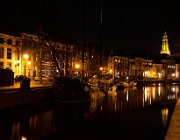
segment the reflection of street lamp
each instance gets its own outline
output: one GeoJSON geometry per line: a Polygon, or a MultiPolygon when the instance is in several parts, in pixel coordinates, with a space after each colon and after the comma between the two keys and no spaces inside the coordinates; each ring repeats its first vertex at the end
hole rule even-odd
{"type": "Polygon", "coordinates": [[[24,74],[26,77],[26,61],[28,60],[29,56],[28,54],[24,54],[23,57],[25,61],[24,65],[25,63],[24,68],[24,74]]]}

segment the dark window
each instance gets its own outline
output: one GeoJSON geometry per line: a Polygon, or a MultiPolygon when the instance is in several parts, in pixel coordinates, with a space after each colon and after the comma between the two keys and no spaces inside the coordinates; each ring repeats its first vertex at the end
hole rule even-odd
{"type": "Polygon", "coordinates": [[[7,42],[8,45],[12,45],[12,40],[10,39],[8,39],[7,42]]]}
{"type": "Polygon", "coordinates": [[[20,50],[16,49],[15,52],[15,60],[20,60],[20,50]]]}
{"type": "Polygon", "coordinates": [[[12,57],[12,49],[11,48],[7,48],[7,59],[11,59],[12,57]]]}
{"type": "Polygon", "coordinates": [[[16,46],[19,46],[20,45],[20,41],[16,41],[16,46]]]}
{"type": "Polygon", "coordinates": [[[0,58],[4,58],[4,47],[0,47],[0,58]]]}

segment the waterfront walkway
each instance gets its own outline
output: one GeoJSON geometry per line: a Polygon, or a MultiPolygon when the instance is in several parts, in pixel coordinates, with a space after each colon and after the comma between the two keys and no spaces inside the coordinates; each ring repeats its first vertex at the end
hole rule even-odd
{"type": "MultiPolygon", "coordinates": [[[[30,88],[42,87],[51,86],[52,84],[52,82],[47,81],[43,81],[41,84],[40,81],[31,81],[30,84],[30,88]]],[[[6,90],[20,89],[20,82],[15,82],[13,86],[4,86],[0,87],[0,91],[4,90],[8,89],[6,90]]]]}
{"type": "Polygon", "coordinates": [[[172,116],[168,130],[166,135],[165,140],[180,140],[180,97],[177,102],[173,113],[172,116]]]}

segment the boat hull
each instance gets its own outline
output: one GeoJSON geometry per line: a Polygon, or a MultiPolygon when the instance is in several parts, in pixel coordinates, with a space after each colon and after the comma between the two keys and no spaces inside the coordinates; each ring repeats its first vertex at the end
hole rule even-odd
{"type": "Polygon", "coordinates": [[[62,102],[71,102],[88,101],[90,99],[89,96],[89,92],[86,88],[86,86],[83,82],[82,84],[79,79],[63,78],[58,78],[53,84],[53,91],[54,99],[57,100],[61,101],[62,102]]]}

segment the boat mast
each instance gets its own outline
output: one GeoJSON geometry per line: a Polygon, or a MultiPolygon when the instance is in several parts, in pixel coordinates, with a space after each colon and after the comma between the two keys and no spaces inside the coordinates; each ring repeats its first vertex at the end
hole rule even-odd
{"type": "Polygon", "coordinates": [[[101,0],[100,7],[100,67],[104,66],[103,65],[103,61],[102,63],[103,57],[103,0],[101,0]]]}
{"type": "Polygon", "coordinates": [[[85,46],[85,28],[86,14],[86,0],[83,0],[83,17],[82,21],[83,19],[82,23],[83,21],[82,26],[82,36],[81,43],[82,57],[82,70],[81,79],[83,82],[84,76],[84,60],[85,46]]]}

